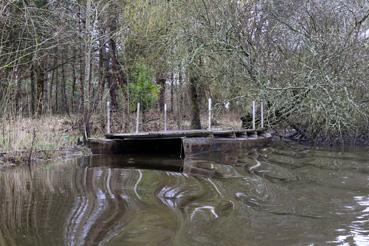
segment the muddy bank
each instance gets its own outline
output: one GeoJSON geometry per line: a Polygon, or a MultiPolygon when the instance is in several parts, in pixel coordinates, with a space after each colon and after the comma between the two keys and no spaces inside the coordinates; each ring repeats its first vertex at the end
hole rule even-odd
{"type": "Polygon", "coordinates": [[[76,157],[87,156],[92,154],[89,148],[85,146],[70,146],[72,147],[67,147],[55,150],[37,150],[30,153],[30,151],[17,151],[4,153],[0,153],[0,169],[10,167],[25,165],[31,165],[40,164],[48,161],[61,160],[65,160],[72,159],[76,157]]]}

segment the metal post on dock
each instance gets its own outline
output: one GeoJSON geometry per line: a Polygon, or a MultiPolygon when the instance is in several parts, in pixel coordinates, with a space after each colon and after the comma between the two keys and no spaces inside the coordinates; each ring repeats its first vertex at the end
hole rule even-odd
{"type": "Polygon", "coordinates": [[[140,103],[137,103],[137,109],[136,124],[136,133],[139,133],[139,122],[140,108],[140,103]]]}
{"type": "Polygon", "coordinates": [[[167,104],[164,104],[164,131],[167,131],[167,104]]]}
{"type": "Polygon", "coordinates": [[[256,128],[256,104],[254,100],[252,103],[252,125],[254,131],[256,128]]]}
{"type": "Polygon", "coordinates": [[[208,100],[208,130],[211,130],[211,126],[212,114],[212,100],[210,97],[208,100]]]}
{"type": "Polygon", "coordinates": [[[263,130],[264,126],[264,104],[265,103],[261,102],[260,106],[261,120],[261,124],[260,126],[263,130]]]}
{"type": "Polygon", "coordinates": [[[111,102],[107,101],[107,123],[106,128],[107,134],[110,134],[111,132],[111,117],[110,113],[111,115],[110,103],[111,102]]]}

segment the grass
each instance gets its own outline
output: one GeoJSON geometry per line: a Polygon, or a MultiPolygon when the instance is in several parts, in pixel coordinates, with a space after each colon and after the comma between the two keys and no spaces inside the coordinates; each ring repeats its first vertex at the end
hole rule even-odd
{"type": "Polygon", "coordinates": [[[56,150],[76,144],[79,134],[78,129],[75,125],[73,119],[64,117],[53,116],[49,117],[43,117],[38,119],[26,118],[5,119],[0,122],[0,153],[29,151],[32,147],[33,142],[33,151],[44,150],[56,150]]]}

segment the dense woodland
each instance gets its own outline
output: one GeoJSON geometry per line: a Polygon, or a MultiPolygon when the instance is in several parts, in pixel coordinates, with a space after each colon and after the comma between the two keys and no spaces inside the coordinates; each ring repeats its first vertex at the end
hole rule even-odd
{"type": "Polygon", "coordinates": [[[160,112],[167,102],[171,114],[178,122],[178,128],[185,117],[190,120],[192,128],[201,128],[201,114],[206,112],[208,98],[212,97],[217,112],[247,114],[252,100],[265,102],[267,113],[267,126],[273,128],[294,128],[300,137],[316,141],[341,142],[363,139],[369,130],[369,0],[336,0],[332,1],[310,0],[66,0],[0,0],[0,120],[4,126],[12,118],[45,118],[55,115],[77,116],[81,133],[85,138],[91,136],[94,122],[104,115],[107,100],[111,103],[113,115],[120,115],[115,120],[122,123],[122,130],[130,130],[130,115],[135,112],[137,102],[142,103],[144,112],[160,112]]]}

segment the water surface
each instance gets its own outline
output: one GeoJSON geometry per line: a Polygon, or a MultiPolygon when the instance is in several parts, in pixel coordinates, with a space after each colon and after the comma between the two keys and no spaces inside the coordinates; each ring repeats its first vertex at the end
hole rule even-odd
{"type": "Polygon", "coordinates": [[[30,168],[17,168],[0,171],[0,245],[227,245],[369,245],[369,158],[368,149],[342,151],[283,145],[261,149],[248,150],[236,156],[223,153],[204,157],[199,160],[177,160],[158,158],[88,157],[56,162],[30,168]],[[146,169],[160,167],[164,170],[146,169]]]}

